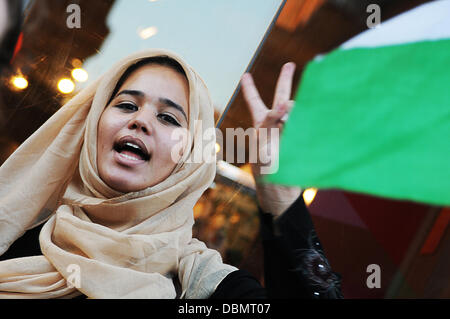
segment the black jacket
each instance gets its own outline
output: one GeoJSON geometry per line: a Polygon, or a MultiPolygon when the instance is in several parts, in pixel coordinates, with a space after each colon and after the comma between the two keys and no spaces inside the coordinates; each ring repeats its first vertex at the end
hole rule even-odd
{"type": "MultiPolygon", "coordinates": [[[[301,195],[300,197],[290,208],[274,221],[271,215],[260,210],[261,232],[264,254],[264,265],[265,289],[251,274],[244,270],[238,270],[231,273],[221,282],[210,298],[214,299],[271,298],[341,298],[340,276],[332,271],[325,256],[321,245],[316,235],[311,218],[301,195]]],[[[38,239],[42,224],[28,231],[11,245],[7,252],[0,256],[0,261],[14,258],[38,255],[42,255],[38,239]]]]}
{"type": "Polygon", "coordinates": [[[274,221],[272,215],[259,210],[261,231],[264,254],[264,274],[265,288],[253,277],[247,272],[243,270],[238,270],[229,274],[219,285],[211,298],[225,299],[230,298],[286,298],[317,299],[342,298],[341,287],[341,279],[340,275],[332,271],[315,231],[313,222],[301,195],[283,214],[274,221]]]}

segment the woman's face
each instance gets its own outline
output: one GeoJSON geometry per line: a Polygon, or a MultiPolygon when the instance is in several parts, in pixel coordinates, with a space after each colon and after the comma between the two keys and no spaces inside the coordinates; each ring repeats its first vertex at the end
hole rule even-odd
{"type": "Polygon", "coordinates": [[[117,191],[128,192],[138,191],[157,184],[165,179],[171,174],[177,163],[171,156],[172,147],[180,145],[180,141],[171,138],[172,133],[176,128],[188,128],[188,113],[189,91],[187,79],[181,74],[169,67],[156,64],[148,64],[134,71],[122,85],[101,116],[98,127],[97,148],[97,164],[100,177],[106,184],[117,191]]]}

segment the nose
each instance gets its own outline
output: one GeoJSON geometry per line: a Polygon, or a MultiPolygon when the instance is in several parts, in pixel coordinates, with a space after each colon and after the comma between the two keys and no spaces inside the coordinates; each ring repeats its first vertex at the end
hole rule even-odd
{"type": "Polygon", "coordinates": [[[128,128],[131,130],[135,130],[140,131],[145,134],[150,134],[152,131],[150,120],[151,115],[141,110],[141,111],[136,112],[134,117],[129,121],[128,128]]]}

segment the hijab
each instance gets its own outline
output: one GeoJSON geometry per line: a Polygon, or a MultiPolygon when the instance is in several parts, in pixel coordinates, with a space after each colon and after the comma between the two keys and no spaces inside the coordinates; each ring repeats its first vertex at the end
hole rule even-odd
{"type": "MultiPolygon", "coordinates": [[[[208,149],[208,141],[203,138],[205,131],[214,127],[214,113],[208,90],[200,76],[177,55],[165,50],[147,50],[130,56],[120,61],[96,81],[76,95],[60,109],[16,150],[0,168],[0,255],[4,253],[14,241],[38,223],[44,221],[39,240],[43,255],[0,261],[0,298],[52,298],[71,297],[82,294],[90,298],[206,298],[212,294],[222,279],[237,268],[223,263],[220,254],[192,236],[193,207],[202,194],[212,184],[215,174],[215,162],[197,158],[190,160],[197,149],[208,149]],[[96,163],[97,141],[97,128],[100,117],[121,75],[132,65],[145,58],[166,56],[178,62],[185,72],[189,87],[188,129],[190,138],[183,152],[182,158],[170,176],[158,184],[137,192],[121,193],[107,186],[99,176],[96,163]]],[[[210,156],[215,156],[214,147],[210,147],[210,156]]]]}

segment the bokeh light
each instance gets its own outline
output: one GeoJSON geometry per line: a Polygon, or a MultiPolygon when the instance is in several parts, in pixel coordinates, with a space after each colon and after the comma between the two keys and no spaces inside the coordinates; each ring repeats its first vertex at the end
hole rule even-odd
{"type": "Polygon", "coordinates": [[[22,90],[28,87],[28,83],[27,79],[23,76],[19,75],[20,76],[14,76],[11,78],[11,82],[15,89],[22,90]]]}
{"type": "Polygon", "coordinates": [[[313,201],[317,193],[317,189],[315,188],[307,188],[303,193],[303,198],[305,202],[305,204],[309,206],[313,201]]]}
{"type": "Polygon", "coordinates": [[[61,93],[68,94],[73,92],[75,88],[75,85],[73,81],[67,78],[64,78],[60,80],[57,85],[58,89],[61,93]]]}
{"type": "Polygon", "coordinates": [[[72,70],[71,74],[74,79],[78,82],[84,82],[88,80],[88,75],[87,71],[81,68],[76,68],[72,70]]]}

